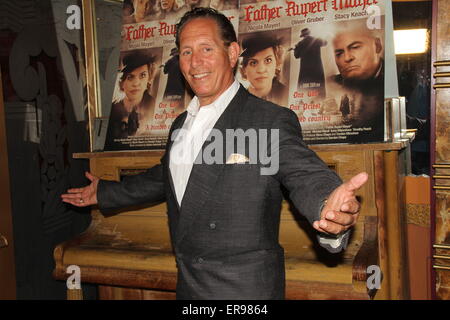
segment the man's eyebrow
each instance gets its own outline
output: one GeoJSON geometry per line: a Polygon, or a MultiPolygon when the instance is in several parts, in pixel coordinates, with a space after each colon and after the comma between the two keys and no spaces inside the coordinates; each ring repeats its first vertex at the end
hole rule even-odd
{"type": "Polygon", "coordinates": [[[362,44],[363,42],[359,40],[355,41],[354,41],[347,46],[348,47],[354,46],[354,45],[358,44],[362,44]]]}
{"type": "MultiPolygon", "coordinates": [[[[211,46],[214,45],[214,41],[208,40],[207,39],[203,40],[204,41],[198,43],[198,45],[207,45],[211,46]]],[[[191,48],[195,46],[196,45],[187,44],[189,45],[184,44],[184,45],[180,43],[180,49],[189,48],[191,48]]]]}
{"type": "MultiPolygon", "coordinates": [[[[349,44],[344,47],[346,48],[350,48],[355,45],[363,44],[363,41],[357,40],[358,41],[354,41],[349,44]]],[[[338,48],[334,49],[334,51],[335,53],[344,51],[344,48],[338,48]]]]}

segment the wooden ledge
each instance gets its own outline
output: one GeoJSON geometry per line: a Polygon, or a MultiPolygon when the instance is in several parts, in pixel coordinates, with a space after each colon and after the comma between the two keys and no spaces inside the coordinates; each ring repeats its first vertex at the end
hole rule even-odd
{"type": "MultiPolygon", "coordinates": [[[[336,151],[351,151],[370,150],[374,151],[393,150],[401,150],[407,147],[410,140],[405,139],[393,142],[381,143],[355,144],[331,144],[313,145],[309,145],[309,148],[317,152],[336,151]]],[[[163,157],[165,150],[137,150],[135,151],[112,151],[96,152],[74,153],[72,158],[79,159],[103,158],[126,157],[163,157]]]]}
{"type": "Polygon", "coordinates": [[[73,154],[73,158],[78,159],[104,158],[127,157],[163,157],[165,150],[138,150],[136,151],[113,151],[97,152],[75,153],[73,154]]]}

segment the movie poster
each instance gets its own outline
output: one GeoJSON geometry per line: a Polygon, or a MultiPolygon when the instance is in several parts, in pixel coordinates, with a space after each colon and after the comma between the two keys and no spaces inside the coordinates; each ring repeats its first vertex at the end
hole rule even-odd
{"type": "Polygon", "coordinates": [[[164,149],[170,128],[176,117],[184,111],[192,97],[190,92],[186,86],[179,68],[178,53],[175,42],[175,28],[176,24],[184,13],[197,6],[212,7],[224,13],[238,30],[239,4],[238,0],[124,0],[121,39],[121,50],[117,77],[116,81],[104,150],[125,150],[164,149]]]}
{"type": "Polygon", "coordinates": [[[295,1],[281,0],[269,1],[241,0],[239,18],[239,40],[242,50],[237,75],[238,79],[252,94],[293,110],[297,115],[301,125],[304,139],[307,144],[383,142],[384,138],[384,0],[327,0],[311,1],[299,0],[295,1]]]}

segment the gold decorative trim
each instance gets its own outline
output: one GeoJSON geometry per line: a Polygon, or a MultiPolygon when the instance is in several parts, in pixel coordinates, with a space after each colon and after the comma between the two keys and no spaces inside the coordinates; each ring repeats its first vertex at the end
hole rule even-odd
{"type": "Polygon", "coordinates": [[[99,117],[100,99],[101,95],[100,91],[99,78],[97,40],[96,30],[95,9],[95,4],[94,0],[82,0],[83,23],[85,64],[86,72],[86,86],[88,110],[88,114],[90,145],[90,151],[94,151],[94,136],[93,131],[95,118],[99,117]]]}
{"type": "Polygon", "coordinates": [[[413,224],[424,227],[429,227],[430,225],[430,205],[428,204],[408,204],[406,205],[407,215],[407,223],[412,224],[413,224]]]}

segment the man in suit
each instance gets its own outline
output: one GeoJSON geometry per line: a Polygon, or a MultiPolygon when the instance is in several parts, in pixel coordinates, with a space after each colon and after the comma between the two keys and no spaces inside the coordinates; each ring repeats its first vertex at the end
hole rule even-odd
{"type": "Polygon", "coordinates": [[[225,16],[210,8],[197,8],[184,15],[177,26],[176,43],[180,53],[180,69],[195,94],[187,109],[173,122],[165,153],[160,164],[139,175],[126,178],[121,182],[105,181],[86,173],[92,183],[88,187],[71,189],[63,197],[63,201],[79,206],[98,204],[103,211],[139,204],[149,204],[166,201],[167,205],[171,238],[178,269],[177,299],[283,299],[285,286],[284,255],[278,239],[282,194],[280,188],[282,184],[288,189],[291,200],[321,234],[320,243],[332,252],[340,251],[346,244],[349,229],[356,223],[359,207],[354,192],[367,181],[367,174],[361,173],[344,184],[302,141],[298,119],[292,111],[251,95],[234,79],[234,71],[240,52],[233,26],[225,16]],[[220,154],[221,149],[216,149],[217,163],[207,164],[201,158],[212,143],[204,132],[214,132],[216,140],[230,131],[239,130],[266,130],[279,139],[263,137],[258,146],[270,141],[271,159],[278,160],[277,170],[268,174],[261,174],[267,163],[252,158],[251,148],[256,144],[248,145],[237,154],[234,149],[235,135],[231,140],[231,148],[220,154]],[[341,234],[334,239],[333,234],[341,234]]]}

